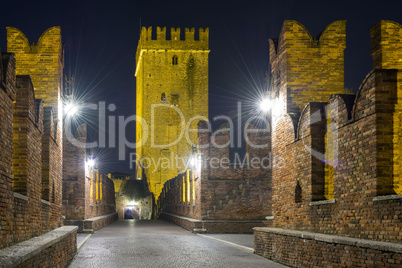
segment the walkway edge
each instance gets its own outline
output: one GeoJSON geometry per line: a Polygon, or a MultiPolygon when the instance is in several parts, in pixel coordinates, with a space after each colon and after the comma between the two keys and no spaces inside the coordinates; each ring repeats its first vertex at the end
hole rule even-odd
{"type": "Polygon", "coordinates": [[[226,244],[232,246],[239,248],[243,250],[254,254],[254,248],[252,248],[244,246],[234,243],[220,239],[216,238],[201,234],[197,233],[196,235],[204,237],[221,242],[226,244]]]}
{"type": "Polygon", "coordinates": [[[90,237],[92,234],[88,234],[77,246],[77,254],[78,252],[85,243],[90,237]]]}

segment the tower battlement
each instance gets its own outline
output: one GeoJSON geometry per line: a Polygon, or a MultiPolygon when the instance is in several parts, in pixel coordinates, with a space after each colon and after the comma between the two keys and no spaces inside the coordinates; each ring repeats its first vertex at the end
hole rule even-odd
{"type": "Polygon", "coordinates": [[[197,35],[195,28],[184,28],[184,40],[181,40],[181,28],[170,28],[170,38],[167,34],[166,27],[156,27],[156,33],[152,26],[148,27],[142,27],[138,44],[137,49],[137,53],[136,57],[137,61],[142,50],[156,50],[160,49],[167,50],[209,50],[209,28],[199,28],[197,35]]]}
{"type": "Polygon", "coordinates": [[[7,51],[15,54],[16,62],[16,75],[30,75],[37,97],[45,100],[45,106],[52,106],[57,109],[62,89],[62,73],[64,66],[64,48],[62,42],[61,30],[59,26],[55,26],[48,29],[41,35],[36,44],[30,42],[23,32],[16,28],[12,27],[7,27],[7,51]]]}

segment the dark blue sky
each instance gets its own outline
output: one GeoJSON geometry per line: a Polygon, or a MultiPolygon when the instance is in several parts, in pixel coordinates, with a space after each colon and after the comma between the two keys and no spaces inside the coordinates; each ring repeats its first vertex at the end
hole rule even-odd
{"type": "MultiPolygon", "coordinates": [[[[268,38],[277,38],[284,19],[291,19],[299,21],[316,37],[331,21],[347,19],[347,48],[345,52],[345,86],[356,92],[361,82],[372,67],[369,51],[369,28],[381,19],[393,20],[402,24],[401,6],[400,1],[338,1],[257,1],[196,2],[188,1],[181,2],[165,1],[109,1],[104,4],[94,1],[18,1],[2,3],[0,21],[0,44],[2,51],[6,51],[6,26],[13,26],[24,32],[30,41],[36,43],[43,31],[52,26],[61,26],[65,48],[65,75],[70,72],[76,76],[76,89],[86,95],[89,102],[105,101],[116,104],[117,110],[109,115],[122,115],[127,116],[135,114],[135,53],[139,35],[140,17],[143,26],[191,27],[210,27],[210,66],[209,70],[210,116],[215,116],[234,109],[238,100],[245,100],[262,88],[265,74],[268,69],[268,38]]],[[[131,172],[127,162],[117,160],[117,150],[98,150],[101,169],[106,172],[112,171],[131,172]]],[[[135,141],[134,123],[126,131],[135,141]]]]}

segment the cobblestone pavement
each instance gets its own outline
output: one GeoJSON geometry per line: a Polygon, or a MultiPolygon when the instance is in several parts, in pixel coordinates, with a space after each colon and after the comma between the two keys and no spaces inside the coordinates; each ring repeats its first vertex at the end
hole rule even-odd
{"type": "Polygon", "coordinates": [[[286,267],[241,249],[221,242],[197,235],[187,231],[182,228],[167,222],[158,220],[154,221],[120,220],[96,232],[87,240],[73,260],[69,267],[73,268],[86,267],[84,268],[99,267],[105,268],[110,267],[153,267],[173,268],[196,267],[219,267],[232,268],[237,267],[241,268],[264,267],[286,267]]]}

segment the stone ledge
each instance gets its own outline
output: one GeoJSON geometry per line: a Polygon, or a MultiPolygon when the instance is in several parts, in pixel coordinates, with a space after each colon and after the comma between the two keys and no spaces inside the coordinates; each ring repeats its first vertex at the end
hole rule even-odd
{"type": "Polygon", "coordinates": [[[186,217],[174,214],[164,212],[160,214],[163,214],[181,219],[193,222],[197,222],[212,223],[224,223],[228,222],[233,223],[253,223],[251,222],[259,223],[264,221],[262,220],[219,220],[202,220],[186,217]]]}
{"type": "Polygon", "coordinates": [[[91,218],[83,220],[86,222],[92,222],[100,220],[114,215],[118,213],[115,212],[113,213],[107,214],[91,218]]]}
{"type": "Polygon", "coordinates": [[[202,222],[202,220],[194,219],[195,218],[190,218],[174,214],[164,212],[161,214],[164,214],[169,216],[174,217],[185,220],[192,222],[202,222]]]}
{"type": "Polygon", "coordinates": [[[52,246],[60,241],[72,233],[77,231],[78,227],[74,226],[64,226],[57,229],[51,231],[40,236],[21,242],[17,244],[0,250],[0,267],[9,267],[7,268],[16,267],[23,263],[47,248],[52,246]]]}
{"type": "Polygon", "coordinates": [[[393,200],[402,199],[402,195],[387,195],[383,196],[378,196],[373,198],[373,201],[378,201],[393,200]]]}
{"type": "Polygon", "coordinates": [[[24,195],[20,194],[16,192],[13,192],[13,196],[16,198],[22,199],[23,200],[28,201],[28,197],[24,195]]]}
{"type": "Polygon", "coordinates": [[[215,219],[203,220],[191,218],[170,213],[162,212],[160,216],[161,218],[173,223],[195,233],[252,233],[252,228],[258,226],[264,226],[264,220],[229,220],[215,219]]]}
{"type": "Polygon", "coordinates": [[[41,203],[51,206],[51,203],[49,201],[42,199],[41,198],[41,203]]]}
{"type": "Polygon", "coordinates": [[[377,250],[393,252],[398,253],[402,253],[402,244],[362,239],[332,235],[302,231],[293,230],[277,228],[265,227],[256,227],[252,230],[259,232],[263,232],[276,234],[285,236],[289,236],[319,241],[336,244],[341,244],[377,250]]]}
{"type": "Polygon", "coordinates": [[[265,219],[268,220],[273,220],[274,218],[274,216],[266,216],[265,219]]]}
{"type": "Polygon", "coordinates": [[[309,203],[309,206],[324,205],[328,204],[332,204],[336,203],[335,199],[331,199],[329,200],[323,200],[317,201],[313,201],[309,203]]]}

